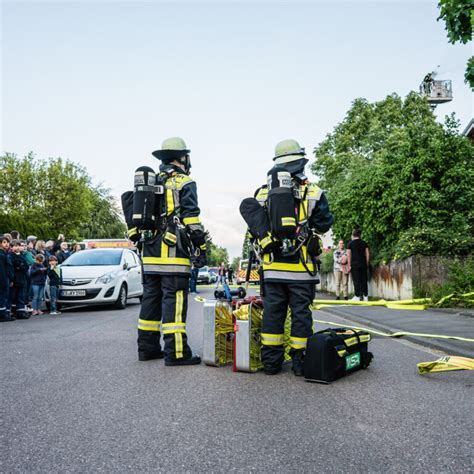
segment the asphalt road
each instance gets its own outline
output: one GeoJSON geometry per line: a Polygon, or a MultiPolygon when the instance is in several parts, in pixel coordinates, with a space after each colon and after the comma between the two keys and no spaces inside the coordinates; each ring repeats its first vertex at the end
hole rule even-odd
{"type": "MultiPolygon", "coordinates": [[[[417,375],[416,362],[435,360],[440,354],[403,340],[377,338],[369,345],[376,356],[371,367],[326,386],[308,383],[292,375],[289,365],[279,376],[233,373],[229,367],[165,367],[162,360],[138,363],[136,351],[136,321],[139,308],[138,301],[122,311],[103,309],[70,310],[59,317],[44,316],[0,325],[1,389],[0,472],[222,472],[226,471],[255,472],[470,472],[474,470],[472,437],[474,372],[455,372],[424,376],[417,375]]],[[[191,300],[188,325],[191,346],[197,353],[201,350],[202,306],[191,300]]],[[[212,290],[203,290],[201,296],[210,297],[212,290]]]]}

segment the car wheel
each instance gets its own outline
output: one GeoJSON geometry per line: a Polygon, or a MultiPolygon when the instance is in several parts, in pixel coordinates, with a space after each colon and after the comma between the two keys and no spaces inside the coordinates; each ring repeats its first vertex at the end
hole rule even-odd
{"type": "Polygon", "coordinates": [[[115,308],[120,309],[125,309],[127,304],[127,289],[124,283],[121,285],[119,293],[118,298],[115,304],[115,308]]]}

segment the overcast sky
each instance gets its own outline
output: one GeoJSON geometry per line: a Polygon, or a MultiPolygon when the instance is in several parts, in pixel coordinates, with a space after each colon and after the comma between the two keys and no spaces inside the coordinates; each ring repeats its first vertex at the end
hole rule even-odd
{"type": "Polygon", "coordinates": [[[159,166],[151,154],[167,136],[182,136],[192,152],[192,176],[197,180],[202,219],[217,244],[227,247],[232,257],[240,253],[245,226],[238,212],[239,203],[265,181],[277,141],[294,137],[309,151],[342,119],[355,98],[364,97],[371,101],[380,100],[393,91],[403,96],[417,87],[426,73],[439,65],[440,77],[453,79],[454,101],[437,109],[440,117],[455,110],[464,127],[473,115],[473,96],[463,81],[464,68],[473,46],[448,46],[443,23],[437,22],[436,1],[256,1],[132,1],[77,1],[2,1],[1,18],[2,91],[1,116],[1,150],[23,155],[32,150],[41,158],[60,156],[83,164],[96,182],[111,188],[116,197],[132,187],[134,170],[140,165],[159,166]]]}

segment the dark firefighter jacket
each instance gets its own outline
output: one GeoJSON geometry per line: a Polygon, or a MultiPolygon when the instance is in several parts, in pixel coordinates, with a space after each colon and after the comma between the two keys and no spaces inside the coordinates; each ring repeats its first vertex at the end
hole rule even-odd
{"type": "MultiPolygon", "coordinates": [[[[307,246],[303,245],[300,253],[290,256],[283,256],[280,249],[276,250],[273,254],[264,254],[263,263],[264,281],[269,282],[310,282],[315,281],[317,277],[313,261],[307,252],[307,246]],[[314,275],[313,277],[305,268],[301,260],[303,258],[307,267],[314,275]]],[[[330,228],[334,220],[333,216],[330,212],[328,202],[322,190],[315,184],[307,182],[300,185],[300,196],[306,196],[304,200],[300,201],[300,205],[298,211],[298,225],[304,225],[308,224],[309,228],[314,229],[319,233],[326,233],[330,228]],[[308,189],[306,193],[306,186],[308,189]]],[[[263,186],[257,193],[256,198],[262,206],[266,206],[268,195],[268,186],[263,186]]],[[[265,242],[259,242],[261,245],[265,242]]]]}
{"type": "MultiPolygon", "coordinates": [[[[180,226],[170,231],[156,232],[154,237],[144,242],[142,260],[145,273],[150,274],[173,275],[189,276],[191,267],[189,239],[194,247],[206,252],[206,247],[204,229],[199,218],[200,210],[198,206],[197,188],[195,181],[178,168],[172,165],[161,165],[160,174],[165,180],[165,190],[164,201],[167,222],[172,223],[175,217],[179,219],[180,226]],[[175,242],[175,245],[167,245],[175,242]]],[[[131,239],[139,230],[132,227],[128,234],[131,239]]]]}

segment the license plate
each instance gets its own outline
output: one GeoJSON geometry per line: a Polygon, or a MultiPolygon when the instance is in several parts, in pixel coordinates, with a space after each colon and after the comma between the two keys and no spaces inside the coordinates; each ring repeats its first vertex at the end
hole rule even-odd
{"type": "Polygon", "coordinates": [[[62,296],[85,296],[86,294],[86,290],[63,290],[62,292],[62,296]]]}

